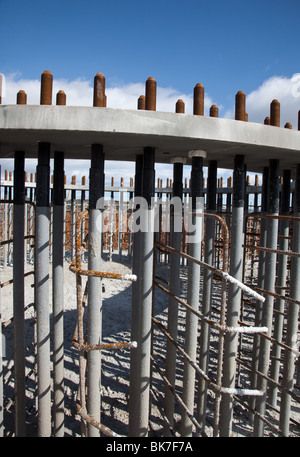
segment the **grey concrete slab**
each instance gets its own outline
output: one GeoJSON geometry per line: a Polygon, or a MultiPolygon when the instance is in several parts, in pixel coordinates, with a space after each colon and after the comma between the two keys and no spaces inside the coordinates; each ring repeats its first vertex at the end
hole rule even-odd
{"type": "Polygon", "coordinates": [[[268,165],[270,159],[280,159],[280,170],[289,169],[294,170],[300,159],[300,131],[261,124],[211,117],[151,111],[88,107],[32,105],[0,105],[0,158],[13,157],[13,151],[24,149],[28,158],[37,157],[37,142],[51,142],[51,155],[56,150],[65,151],[65,158],[82,159],[90,159],[90,145],[94,143],[103,144],[106,160],[135,161],[136,154],[141,153],[144,147],[150,146],[156,149],[156,163],[170,163],[171,158],[177,156],[185,157],[189,165],[188,151],[192,149],[202,149],[208,152],[204,165],[207,165],[209,160],[217,160],[219,168],[232,168],[235,154],[244,154],[248,171],[262,172],[263,168],[268,165]]]}

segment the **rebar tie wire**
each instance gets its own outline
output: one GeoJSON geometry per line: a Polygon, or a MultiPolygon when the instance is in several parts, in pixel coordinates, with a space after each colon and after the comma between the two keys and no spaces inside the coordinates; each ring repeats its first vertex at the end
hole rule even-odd
{"type": "Polygon", "coordinates": [[[93,350],[106,350],[127,349],[136,348],[138,343],[134,342],[113,343],[103,343],[92,345],[84,344],[83,331],[83,311],[82,288],[81,276],[93,276],[101,278],[105,278],[135,281],[137,280],[136,275],[128,274],[124,275],[115,273],[95,271],[82,269],[81,264],[81,260],[82,254],[85,249],[85,242],[82,246],[81,239],[81,225],[83,217],[88,213],[88,209],[79,213],[76,225],[76,255],[69,268],[72,272],[76,274],[77,296],[77,305],[78,321],[77,326],[78,342],[74,335],[72,345],[78,350],[79,356],[79,380],[80,399],[76,400],[77,411],[82,420],[82,434],[86,437],[86,422],[98,429],[107,436],[113,437],[117,437],[121,436],[111,430],[93,418],[89,415],[86,408],[85,391],[85,369],[86,367],[84,353],[93,350]]]}

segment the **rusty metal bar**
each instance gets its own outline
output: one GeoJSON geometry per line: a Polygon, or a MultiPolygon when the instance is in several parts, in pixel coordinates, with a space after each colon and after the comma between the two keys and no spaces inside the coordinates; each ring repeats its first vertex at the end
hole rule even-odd
{"type": "MultiPolygon", "coordinates": [[[[226,292],[225,281],[223,280],[221,313],[221,325],[209,319],[201,313],[193,308],[183,300],[175,296],[163,286],[155,281],[154,284],[159,288],[168,294],[173,296],[176,301],[190,310],[193,314],[197,315],[200,319],[220,331],[220,336],[218,358],[218,362],[217,385],[221,386],[222,371],[223,365],[223,347],[222,342],[224,333],[242,331],[247,331],[247,327],[240,328],[238,327],[232,328],[225,326],[226,292]]],[[[225,240],[223,248],[224,249],[223,256],[224,258],[223,267],[225,271],[227,269],[228,247],[228,230],[226,224],[220,217],[213,214],[207,214],[208,217],[216,218],[223,222],[223,230],[225,230],[225,240]]],[[[214,421],[214,435],[216,436],[218,432],[219,413],[218,402],[222,388],[222,386],[220,391],[216,390],[215,410],[214,421]]],[[[248,330],[254,333],[264,331],[267,329],[259,328],[253,328],[248,330]]],[[[161,245],[160,243],[156,243],[160,249],[169,249],[170,247],[161,245]]],[[[172,342],[177,348],[176,341],[170,336],[173,340],[172,342]]],[[[173,250],[175,252],[179,255],[183,253],[173,250]]],[[[205,373],[205,371],[200,369],[201,374],[205,373]]],[[[216,268],[212,266],[208,266],[213,270],[216,268]]],[[[204,379],[206,377],[200,376],[204,379]]],[[[200,261],[199,263],[204,263],[200,261]]]]}
{"type": "Polygon", "coordinates": [[[50,71],[46,70],[41,76],[40,100],[40,105],[52,105],[52,95],[53,81],[53,77],[50,71]]]}
{"type": "Polygon", "coordinates": [[[106,107],[105,85],[105,76],[101,73],[97,73],[94,78],[94,82],[93,101],[93,106],[96,107],[106,107]]]}
{"type": "Polygon", "coordinates": [[[213,390],[226,395],[238,394],[243,395],[252,395],[259,396],[264,393],[261,391],[247,389],[229,388],[220,386],[210,379],[208,375],[204,371],[200,369],[198,364],[189,357],[189,356],[178,344],[171,336],[164,325],[155,318],[153,316],[152,320],[156,325],[168,339],[177,349],[189,362],[197,372],[201,376],[205,379],[207,383],[213,390]]]}
{"type": "Polygon", "coordinates": [[[77,405],[77,412],[85,422],[86,422],[94,428],[95,428],[105,434],[106,436],[115,438],[119,438],[121,436],[116,433],[96,420],[91,416],[87,414],[87,412],[85,408],[79,405],[77,405]]]}
{"type": "Polygon", "coordinates": [[[193,108],[193,114],[195,115],[199,115],[203,116],[204,114],[204,86],[200,83],[198,83],[194,88],[193,108]]]}
{"type": "Polygon", "coordinates": [[[145,91],[145,110],[157,111],[156,110],[156,98],[157,84],[154,78],[153,77],[149,77],[146,82],[145,91]]]}
{"type": "MultiPolygon", "coordinates": [[[[199,430],[202,429],[200,425],[194,417],[193,413],[190,411],[185,403],[177,393],[173,385],[169,382],[168,378],[164,375],[158,364],[155,361],[153,357],[151,357],[152,362],[157,371],[168,388],[181,407],[183,411],[184,412],[195,427],[199,430]]],[[[166,425],[170,432],[170,435],[173,436],[175,435],[174,429],[167,416],[165,416],[164,419],[166,423],[166,425]]]]}
{"type": "Polygon", "coordinates": [[[102,343],[94,345],[83,344],[79,344],[73,340],[73,346],[77,348],[79,351],[88,352],[92,350],[100,350],[98,351],[106,350],[127,349],[132,348],[136,348],[137,346],[136,342],[132,342],[112,343],[102,343]]]}

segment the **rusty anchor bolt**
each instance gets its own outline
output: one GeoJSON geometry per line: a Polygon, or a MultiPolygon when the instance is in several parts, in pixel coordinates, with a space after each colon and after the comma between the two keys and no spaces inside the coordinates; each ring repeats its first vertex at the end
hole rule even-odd
{"type": "Polygon", "coordinates": [[[145,109],[147,110],[156,111],[156,99],[157,85],[156,81],[153,77],[149,77],[146,82],[145,95],[145,109]]]}
{"type": "Polygon", "coordinates": [[[176,111],[176,113],[180,113],[184,114],[185,112],[185,104],[182,99],[178,99],[180,100],[177,100],[175,109],[176,111]]]}
{"type": "Polygon", "coordinates": [[[94,87],[93,102],[93,106],[96,107],[106,107],[105,83],[105,78],[103,74],[101,73],[97,73],[94,78],[94,87]]]}
{"type": "Polygon", "coordinates": [[[146,100],[144,95],[142,95],[138,98],[137,109],[140,110],[145,110],[145,100],[146,100]]]}
{"type": "Polygon", "coordinates": [[[210,117],[218,117],[218,107],[216,105],[212,105],[210,108],[210,117]]]}
{"type": "Polygon", "coordinates": [[[41,85],[40,100],[40,104],[43,105],[52,105],[52,97],[53,77],[51,73],[52,72],[45,70],[41,76],[41,85]]]}
{"type": "Polygon", "coordinates": [[[246,117],[246,109],[245,111],[246,105],[246,97],[244,92],[242,91],[238,91],[240,92],[237,92],[235,100],[235,120],[245,121],[246,117]]]}
{"type": "Polygon", "coordinates": [[[276,99],[275,99],[271,102],[270,111],[270,125],[279,127],[280,125],[280,104],[278,100],[276,99]]]}
{"type": "Polygon", "coordinates": [[[17,94],[17,104],[26,105],[27,103],[27,95],[25,91],[24,90],[20,90],[17,94]]]}
{"type": "Polygon", "coordinates": [[[194,91],[193,110],[193,114],[196,115],[204,115],[204,86],[200,83],[199,83],[194,87],[194,91]]]}
{"type": "Polygon", "coordinates": [[[60,106],[66,105],[66,95],[64,91],[63,90],[59,90],[56,96],[56,105],[62,105],[60,106]]]}

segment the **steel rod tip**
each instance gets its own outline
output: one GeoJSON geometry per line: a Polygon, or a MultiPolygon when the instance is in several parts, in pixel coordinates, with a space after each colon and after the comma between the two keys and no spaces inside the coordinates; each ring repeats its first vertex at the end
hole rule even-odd
{"type": "Polygon", "coordinates": [[[156,81],[153,77],[149,77],[146,82],[145,94],[145,109],[147,110],[156,111],[156,95],[157,85],[156,81]]]}
{"type": "Polygon", "coordinates": [[[178,99],[176,103],[176,113],[184,113],[185,111],[185,104],[182,99],[178,99]]]}
{"type": "Polygon", "coordinates": [[[63,90],[59,90],[56,96],[56,105],[66,105],[66,95],[64,91],[63,90]]]}
{"type": "Polygon", "coordinates": [[[93,106],[96,107],[106,107],[107,101],[106,102],[105,85],[105,78],[103,74],[101,73],[97,73],[94,78],[94,85],[93,102],[93,106]]]}
{"type": "Polygon", "coordinates": [[[246,115],[246,97],[244,92],[243,91],[239,91],[236,93],[235,102],[235,120],[245,121],[246,115]]]}
{"type": "Polygon", "coordinates": [[[52,105],[52,95],[53,77],[50,71],[46,70],[42,73],[41,78],[41,85],[40,100],[40,104],[43,105],[52,105]]]}
{"type": "Polygon", "coordinates": [[[217,105],[212,105],[210,108],[210,117],[218,117],[218,109],[217,105]]]}
{"type": "Polygon", "coordinates": [[[20,90],[17,94],[17,104],[27,104],[27,95],[25,91],[24,90],[20,90]]]}
{"type": "Polygon", "coordinates": [[[138,103],[137,108],[140,110],[145,110],[145,105],[146,97],[143,95],[141,95],[138,100],[138,103]]]}
{"type": "Polygon", "coordinates": [[[270,111],[270,123],[272,126],[276,126],[279,127],[280,125],[280,104],[278,100],[276,99],[275,99],[271,102],[270,111]]]}
{"type": "Polygon", "coordinates": [[[196,115],[204,115],[204,86],[200,83],[199,83],[194,87],[194,91],[193,110],[193,114],[196,115]]]}

